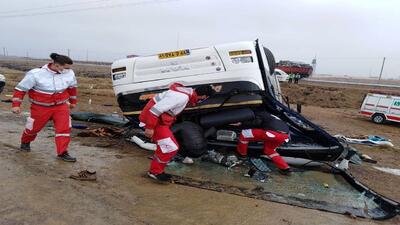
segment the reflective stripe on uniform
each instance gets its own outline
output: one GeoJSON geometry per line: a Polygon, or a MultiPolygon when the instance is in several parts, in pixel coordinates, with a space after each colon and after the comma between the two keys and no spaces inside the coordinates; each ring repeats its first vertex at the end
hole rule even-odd
{"type": "Polygon", "coordinates": [[[280,156],[278,153],[274,153],[269,155],[267,155],[271,158],[275,157],[280,156]]]}
{"type": "Polygon", "coordinates": [[[62,133],[58,134],[55,134],[55,137],[68,137],[71,135],[68,133],[62,133]]]}
{"type": "Polygon", "coordinates": [[[22,102],[22,99],[20,98],[12,98],[12,101],[15,102],[22,102]]]}
{"type": "Polygon", "coordinates": [[[155,158],[153,159],[156,159],[159,163],[166,164],[170,161],[163,161],[156,156],[157,155],[152,156],[155,158]]]}
{"type": "Polygon", "coordinates": [[[23,133],[25,133],[23,134],[30,136],[34,136],[38,134],[36,133],[27,133],[25,129],[23,133]]]}
{"type": "Polygon", "coordinates": [[[73,99],[77,99],[77,96],[71,96],[68,98],[73,99]]]}
{"type": "Polygon", "coordinates": [[[193,91],[193,89],[192,88],[182,87],[176,87],[176,90],[187,94],[192,95],[193,91]]]}
{"type": "Polygon", "coordinates": [[[242,130],[242,135],[246,138],[254,138],[254,136],[252,132],[252,129],[244,129],[246,130],[242,130]]]}
{"type": "Polygon", "coordinates": [[[155,102],[158,102],[162,100],[160,96],[158,95],[157,95],[153,98],[155,102]]]}
{"type": "Polygon", "coordinates": [[[55,89],[51,90],[42,89],[37,87],[33,87],[32,89],[38,92],[47,94],[60,93],[64,92],[66,89],[54,90],[55,89]]]}
{"type": "Polygon", "coordinates": [[[175,115],[172,110],[167,111],[168,114],[174,117],[178,115],[175,115]]]}
{"type": "Polygon", "coordinates": [[[240,143],[244,144],[248,144],[249,142],[248,141],[244,141],[239,139],[240,143]]]}
{"type": "Polygon", "coordinates": [[[17,90],[26,92],[30,90],[29,89],[24,87],[20,85],[18,85],[14,88],[17,90]]]}
{"type": "Polygon", "coordinates": [[[267,131],[266,134],[267,136],[271,138],[275,138],[277,136],[267,131]]]}
{"type": "Polygon", "coordinates": [[[161,112],[157,109],[154,107],[153,106],[150,110],[150,112],[157,116],[157,117],[161,115],[163,113],[161,112]]]}
{"type": "Polygon", "coordinates": [[[36,101],[32,99],[29,99],[30,102],[38,105],[45,106],[49,106],[60,105],[65,103],[69,100],[67,99],[60,102],[52,103],[45,103],[36,101]]]}

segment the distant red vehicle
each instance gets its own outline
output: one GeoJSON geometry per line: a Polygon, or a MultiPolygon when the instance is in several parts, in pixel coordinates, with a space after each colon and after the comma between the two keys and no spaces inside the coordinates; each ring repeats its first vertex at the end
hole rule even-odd
{"type": "Polygon", "coordinates": [[[287,73],[287,74],[291,74],[291,73],[295,74],[299,73],[302,77],[308,77],[312,74],[313,70],[313,67],[309,64],[307,64],[302,62],[284,61],[282,60],[278,62],[276,68],[277,68],[287,73]]]}

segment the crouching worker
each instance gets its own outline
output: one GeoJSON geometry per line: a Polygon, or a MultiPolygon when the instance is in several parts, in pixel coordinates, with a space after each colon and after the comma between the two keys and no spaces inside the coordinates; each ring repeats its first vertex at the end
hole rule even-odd
{"type": "Polygon", "coordinates": [[[279,168],[281,173],[286,174],[290,174],[290,167],[282,157],[276,152],[276,148],[280,146],[284,143],[289,141],[289,129],[287,125],[277,117],[274,116],[267,113],[261,113],[256,115],[256,119],[252,121],[242,123],[242,127],[249,127],[249,129],[243,129],[239,137],[239,142],[237,146],[237,150],[238,154],[242,157],[246,157],[248,149],[248,142],[257,142],[262,141],[264,145],[263,152],[267,157],[271,159],[274,164],[279,168]]]}
{"type": "Polygon", "coordinates": [[[30,117],[27,118],[27,122],[21,138],[21,145],[20,150],[28,152],[31,150],[30,143],[35,140],[36,136],[49,120],[53,120],[55,129],[55,141],[58,158],[68,162],[75,162],[77,159],[69,155],[68,151],[68,147],[70,140],[70,112],[69,108],[75,108],[77,101],[77,83],[74,72],[71,69],[73,62],[69,57],[53,53],[49,57],[54,61],[39,68],[30,70],[15,88],[12,100],[12,112],[17,114],[21,113],[20,105],[26,93],[28,93],[31,104],[31,110],[30,117]]]}
{"type": "Polygon", "coordinates": [[[193,88],[185,87],[179,83],[173,83],[168,90],[157,95],[149,101],[142,111],[139,117],[140,125],[145,128],[145,135],[150,138],[157,146],[148,174],[150,178],[161,181],[170,181],[171,175],[164,173],[164,169],[169,161],[178,153],[179,146],[170,128],[175,121],[177,116],[184,110],[189,102],[193,107],[197,102],[197,94],[193,88]]]}

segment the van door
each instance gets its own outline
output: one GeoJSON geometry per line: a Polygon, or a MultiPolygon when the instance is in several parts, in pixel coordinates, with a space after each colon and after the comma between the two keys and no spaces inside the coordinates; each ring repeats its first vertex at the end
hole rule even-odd
{"type": "Polygon", "coordinates": [[[375,111],[376,110],[376,106],[379,101],[380,98],[376,96],[374,96],[370,94],[369,93],[366,97],[365,102],[364,100],[364,105],[363,110],[375,111]]]}
{"type": "Polygon", "coordinates": [[[391,97],[381,97],[378,102],[376,106],[376,111],[386,114],[390,113],[389,112],[389,108],[392,104],[393,100],[391,97]]]}
{"type": "Polygon", "coordinates": [[[396,116],[400,117],[400,99],[393,99],[393,102],[391,106],[390,111],[389,113],[395,116],[396,116]]]}

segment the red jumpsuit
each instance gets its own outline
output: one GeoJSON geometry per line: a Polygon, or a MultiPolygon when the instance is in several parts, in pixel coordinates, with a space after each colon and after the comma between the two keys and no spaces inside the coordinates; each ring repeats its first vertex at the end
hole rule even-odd
{"type": "Polygon", "coordinates": [[[175,121],[177,116],[184,110],[188,103],[195,105],[197,102],[197,93],[191,88],[187,88],[178,83],[175,83],[170,86],[170,89],[159,94],[149,101],[142,111],[139,118],[142,128],[143,126],[147,129],[153,129],[154,133],[152,140],[157,146],[150,168],[149,172],[153,174],[162,174],[166,165],[176,154],[179,149],[179,146],[170,128],[175,121]]]}
{"type": "Polygon", "coordinates": [[[262,141],[264,142],[264,154],[268,156],[279,169],[284,170],[290,168],[283,158],[277,153],[275,149],[284,143],[288,141],[288,134],[276,131],[260,129],[246,129],[241,132],[239,139],[239,142],[237,148],[238,153],[243,156],[247,155],[248,144],[249,142],[262,141]]]}
{"type": "Polygon", "coordinates": [[[74,72],[71,70],[65,73],[60,74],[59,72],[51,70],[49,66],[49,63],[41,68],[34,69],[28,72],[20,83],[15,88],[12,100],[12,107],[19,107],[26,93],[28,93],[31,104],[31,115],[27,118],[27,122],[21,138],[21,143],[29,143],[35,140],[38,132],[46,125],[49,120],[53,120],[55,129],[55,139],[57,154],[61,155],[67,151],[70,140],[70,130],[71,124],[69,108],[67,102],[71,104],[76,104],[77,100],[77,83],[74,72]]]}

